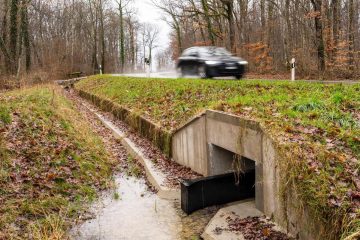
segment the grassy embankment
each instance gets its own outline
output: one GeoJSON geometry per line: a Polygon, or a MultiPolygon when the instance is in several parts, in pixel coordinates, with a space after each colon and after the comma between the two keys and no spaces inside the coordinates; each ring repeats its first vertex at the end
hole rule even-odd
{"type": "Polygon", "coordinates": [[[91,130],[88,123],[84,120],[71,103],[62,94],[60,89],[52,86],[44,86],[5,93],[0,96],[0,239],[61,239],[66,238],[66,232],[74,219],[84,212],[85,208],[97,195],[97,190],[106,188],[110,186],[112,169],[114,163],[105,151],[101,140],[91,130]]]}
{"type": "Polygon", "coordinates": [[[231,81],[200,80],[182,79],[177,80],[155,79],[148,79],[102,76],[95,76],[82,81],[76,85],[76,88],[110,100],[130,109],[135,113],[143,116],[160,125],[166,130],[172,131],[198,113],[206,109],[214,109],[232,113],[250,119],[258,121],[279,144],[280,150],[288,161],[283,164],[285,186],[289,184],[296,186],[297,192],[305,204],[311,209],[313,216],[321,220],[333,232],[328,232],[329,236],[345,238],[353,234],[360,234],[360,160],[360,85],[326,85],[301,82],[231,81]]]}

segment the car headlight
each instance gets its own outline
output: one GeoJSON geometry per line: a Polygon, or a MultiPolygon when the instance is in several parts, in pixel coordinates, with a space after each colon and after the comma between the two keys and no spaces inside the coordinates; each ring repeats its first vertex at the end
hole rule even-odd
{"type": "Polygon", "coordinates": [[[219,61],[215,61],[211,60],[210,61],[206,61],[204,62],[208,65],[215,65],[221,63],[219,61]]]}
{"type": "Polygon", "coordinates": [[[248,62],[244,60],[242,61],[237,62],[241,65],[248,65],[248,62]]]}

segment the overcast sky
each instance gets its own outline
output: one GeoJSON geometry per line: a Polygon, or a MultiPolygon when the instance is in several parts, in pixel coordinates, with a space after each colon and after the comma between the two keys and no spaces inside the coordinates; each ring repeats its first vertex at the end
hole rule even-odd
{"type": "Polygon", "coordinates": [[[135,8],[138,9],[138,18],[140,22],[149,22],[158,25],[161,32],[160,31],[159,41],[159,45],[162,49],[166,48],[169,44],[169,35],[171,31],[171,30],[168,24],[162,20],[161,19],[163,15],[164,17],[164,13],[153,5],[150,0],[135,0],[135,8]]]}

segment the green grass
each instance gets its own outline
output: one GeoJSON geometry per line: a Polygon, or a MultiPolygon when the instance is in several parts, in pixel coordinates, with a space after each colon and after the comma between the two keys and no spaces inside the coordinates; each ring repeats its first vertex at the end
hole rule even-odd
{"type": "Polygon", "coordinates": [[[45,86],[10,92],[0,96],[0,158],[0,239],[61,239],[66,238],[66,233],[72,222],[78,215],[86,209],[87,204],[96,198],[97,190],[107,188],[111,183],[112,168],[114,164],[104,149],[102,141],[93,133],[88,124],[76,110],[72,104],[62,94],[60,89],[50,86],[45,86]]]}
{"type": "Polygon", "coordinates": [[[11,122],[11,118],[9,109],[5,106],[0,106],[0,124],[4,126],[7,124],[9,124],[11,122]]]}
{"type": "Polygon", "coordinates": [[[320,130],[329,133],[328,137],[342,140],[356,155],[360,156],[360,143],[358,138],[360,134],[360,84],[348,86],[339,84],[335,85],[327,85],[301,82],[293,83],[289,82],[247,81],[199,80],[185,79],[177,80],[132,78],[103,76],[95,76],[82,81],[75,86],[77,88],[111,100],[136,112],[147,117],[167,130],[174,130],[197,114],[205,109],[216,109],[243,115],[261,122],[269,122],[283,129],[300,125],[306,127],[315,127],[320,130]]]}
{"type": "Polygon", "coordinates": [[[128,162],[128,167],[127,174],[128,176],[132,176],[136,178],[140,178],[143,172],[142,171],[137,161],[133,157],[129,156],[128,155],[127,164],[128,162]]]}
{"type": "Polygon", "coordinates": [[[113,197],[114,197],[115,200],[121,200],[120,194],[117,192],[115,192],[113,197]]]}
{"type": "Polygon", "coordinates": [[[360,231],[359,226],[360,210],[355,200],[349,196],[349,192],[358,192],[353,179],[358,177],[356,172],[360,170],[360,84],[350,85],[337,84],[327,85],[316,83],[282,81],[278,82],[262,81],[236,81],[181,79],[146,79],[126,77],[115,77],[104,75],[91,77],[76,84],[76,88],[115,102],[137,113],[142,115],[161,126],[166,130],[173,131],[189,120],[195,115],[202,112],[206,109],[213,109],[232,113],[259,122],[263,127],[279,144],[278,148],[286,160],[282,163],[284,183],[285,187],[293,184],[304,203],[309,206],[314,216],[324,222],[332,231],[329,235],[345,237],[360,231]]]}

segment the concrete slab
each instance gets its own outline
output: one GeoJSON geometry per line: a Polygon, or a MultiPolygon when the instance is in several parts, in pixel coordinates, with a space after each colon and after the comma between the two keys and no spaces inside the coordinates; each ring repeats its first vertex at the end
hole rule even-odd
{"type": "Polygon", "coordinates": [[[201,237],[205,240],[244,240],[243,234],[226,231],[218,231],[218,229],[224,229],[228,228],[227,218],[232,216],[236,215],[241,218],[254,217],[263,216],[263,213],[256,209],[255,202],[254,200],[244,200],[246,201],[241,201],[220,209],[217,213],[212,219],[209,223],[201,237]]]}
{"type": "Polygon", "coordinates": [[[121,144],[125,147],[130,155],[141,163],[144,167],[146,176],[150,183],[158,192],[157,194],[160,198],[172,200],[179,200],[181,195],[180,193],[180,189],[166,187],[165,184],[166,178],[165,174],[162,173],[157,170],[155,165],[150,159],[146,158],[140,149],[136,145],[136,144],[126,137],[126,134],[124,133],[112,123],[104,118],[103,116],[95,111],[84,104],[85,108],[86,107],[97,116],[97,117],[113,134],[116,138],[120,140],[121,144]]]}
{"type": "MultiPolygon", "coordinates": [[[[234,218],[244,219],[250,217],[263,217],[265,213],[263,213],[257,209],[254,200],[246,200],[237,202],[220,209],[217,213],[212,219],[209,223],[201,237],[205,240],[245,240],[244,236],[241,233],[228,231],[226,230],[229,226],[228,225],[227,218],[231,217],[234,218]]],[[[275,225],[273,230],[281,232],[285,232],[283,229],[274,223],[271,223],[275,225]]]]}

